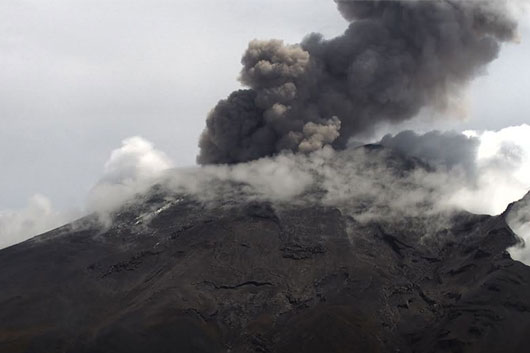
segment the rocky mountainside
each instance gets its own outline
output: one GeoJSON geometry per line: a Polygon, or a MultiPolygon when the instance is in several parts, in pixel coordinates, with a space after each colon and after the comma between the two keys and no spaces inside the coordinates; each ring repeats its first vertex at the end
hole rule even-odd
{"type": "Polygon", "coordinates": [[[496,217],[459,213],[451,215],[451,224],[426,237],[420,224],[438,221],[432,217],[404,219],[398,223],[370,222],[361,224],[335,207],[279,207],[266,202],[229,202],[207,205],[185,196],[168,199],[155,191],[144,202],[122,208],[111,227],[102,228],[89,217],[12,247],[0,251],[0,352],[160,352],[525,352],[530,343],[530,268],[511,259],[505,249],[516,242],[516,238],[506,223],[503,215],[496,217]]]}

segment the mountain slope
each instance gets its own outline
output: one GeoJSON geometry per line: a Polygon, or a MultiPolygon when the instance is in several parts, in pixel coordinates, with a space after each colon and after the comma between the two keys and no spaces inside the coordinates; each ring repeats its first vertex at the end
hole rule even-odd
{"type": "Polygon", "coordinates": [[[304,207],[274,206],[265,202],[227,202],[207,206],[190,197],[166,199],[155,193],[146,202],[122,209],[110,228],[103,229],[89,218],[0,251],[0,352],[377,352],[522,352],[530,343],[530,268],[510,259],[505,249],[517,241],[503,218],[460,213],[451,215],[451,225],[427,236],[421,224],[438,221],[434,217],[402,219],[399,223],[374,222],[361,224],[335,207],[314,206],[304,207]]]}

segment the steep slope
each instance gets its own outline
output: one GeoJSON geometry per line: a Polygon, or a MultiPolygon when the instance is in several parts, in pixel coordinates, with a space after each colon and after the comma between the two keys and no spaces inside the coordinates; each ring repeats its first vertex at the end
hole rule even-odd
{"type": "Polygon", "coordinates": [[[146,201],[123,208],[110,228],[104,229],[88,218],[0,251],[0,352],[463,352],[524,352],[530,340],[530,268],[510,259],[505,249],[517,241],[503,218],[460,213],[451,215],[451,225],[426,236],[424,225],[439,221],[435,216],[402,219],[399,223],[371,222],[361,224],[337,208],[320,206],[296,207],[258,202],[204,204],[188,196],[166,195],[154,192],[146,201]]]}

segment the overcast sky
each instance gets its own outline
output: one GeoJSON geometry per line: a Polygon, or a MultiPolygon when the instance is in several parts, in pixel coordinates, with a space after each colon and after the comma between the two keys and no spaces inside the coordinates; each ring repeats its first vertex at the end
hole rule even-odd
{"type": "MultiPolygon", "coordinates": [[[[110,153],[127,137],[139,135],[152,142],[178,166],[195,164],[198,137],[203,127],[206,114],[216,102],[240,86],[236,79],[240,68],[240,58],[249,41],[255,38],[279,38],[291,43],[298,42],[309,32],[320,32],[329,37],[339,34],[347,27],[331,0],[270,0],[266,2],[251,0],[133,0],[106,1],[56,0],[0,0],[0,167],[0,210],[22,208],[35,193],[46,195],[60,209],[82,205],[88,191],[101,176],[110,153]]],[[[530,122],[530,66],[530,18],[526,13],[520,23],[521,43],[505,45],[499,59],[489,67],[489,75],[476,79],[469,91],[466,120],[452,119],[436,128],[471,129],[495,129],[530,122]]],[[[426,130],[431,126],[413,123],[406,126],[426,130]]]]}

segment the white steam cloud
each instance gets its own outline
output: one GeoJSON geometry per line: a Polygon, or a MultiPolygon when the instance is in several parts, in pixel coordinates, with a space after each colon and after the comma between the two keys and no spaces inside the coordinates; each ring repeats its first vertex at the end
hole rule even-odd
{"type": "Polygon", "coordinates": [[[105,165],[104,174],[100,181],[93,188],[89,193],[87,207],[89,211],[105,213],[120,206],[135,194],[145,192],[164,171],[172,167],[172,163],[165,153],[154,148],[153,144],[141,137],[135,136],[124,140],[121,147],[113,151],[105,165]]]}
{"type": "Polygon", "coordinates": [[[473,136],[478,138],[480,142],[477,153],[476,161],[477,169],[477,177],[476,184],[472,187],[463,188],[455,197],[455,202],[460,204],[470,211],[475,213],[498,214],[504,211],[509,203],[521,199],[530,189],[530,125],[524,125],[505,128],[499,131],[487,131],[483,132],[471,131],[463,132],[468,136],[473,136]]]}

